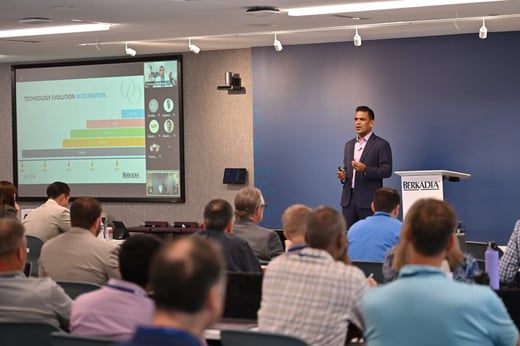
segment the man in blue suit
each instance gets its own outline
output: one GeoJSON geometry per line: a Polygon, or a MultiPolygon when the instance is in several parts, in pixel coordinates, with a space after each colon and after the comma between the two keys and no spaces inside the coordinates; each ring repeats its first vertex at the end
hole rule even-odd
{"type": "Polygon", "coordinates": [[[375,191],[383,186],[383,178],[387,178],[391,176],[392,172],[392,157],[391,148],[388,142],[382,138],[375,135],[372,130],[374,123],[375,115],[372,109],[366,106],[358,106],[355,111],[354,123],[357,137],[345,143],[344,156],[344,162],[343,167],[339,167],[337,175],[343,185],[343,189],[341,199],[341,203],[343,214],[347,223],[347,228],[357,221],[373,214],[371,208],[371,204],[375,191]]]}

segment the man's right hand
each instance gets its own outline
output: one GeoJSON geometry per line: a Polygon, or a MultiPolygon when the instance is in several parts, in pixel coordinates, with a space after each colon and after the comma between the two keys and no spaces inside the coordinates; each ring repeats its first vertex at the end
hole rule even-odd
{"type": "Polygon", "coordinates": [[[343,182],[345,181],[347,176],[346,172],[344,168],[340,168],[342,169],[338,169],[337,174],[338,179],[343,182]]]}

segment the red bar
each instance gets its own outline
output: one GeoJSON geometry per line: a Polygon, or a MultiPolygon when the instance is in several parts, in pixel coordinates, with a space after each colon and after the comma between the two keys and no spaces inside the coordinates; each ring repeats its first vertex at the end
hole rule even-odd
{"type": "Polygon", "coordinates": [[[87,120],[87,128],[118,128],[139,127],[144,127],[145,123],[144,119],[109,119],[105,120],[87,120]]]}

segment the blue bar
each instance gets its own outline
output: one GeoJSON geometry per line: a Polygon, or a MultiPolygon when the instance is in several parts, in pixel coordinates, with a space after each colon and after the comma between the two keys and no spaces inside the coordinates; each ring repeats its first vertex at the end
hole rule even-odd
{"type": "Polygon", "coordinates": [[[123,119],[134,118],[144,118],[144,109],[122,109],[121,112],[121,116],[123,119]]]}

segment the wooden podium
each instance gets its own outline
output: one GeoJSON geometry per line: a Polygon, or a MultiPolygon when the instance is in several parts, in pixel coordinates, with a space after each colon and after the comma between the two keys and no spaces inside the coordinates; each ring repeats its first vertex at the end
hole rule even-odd
{"type": "Polygon", "coordinates": [[[434,198],[442,200],[444,199],[444,179],[454,182],[469,178],[471,175],[466,173],[444,170],[422,170],[418,171],[396,171],[395,174],[401,176],[401,183],[403,220],[408,210],[415,201],[422,198],[434,198]]]}

